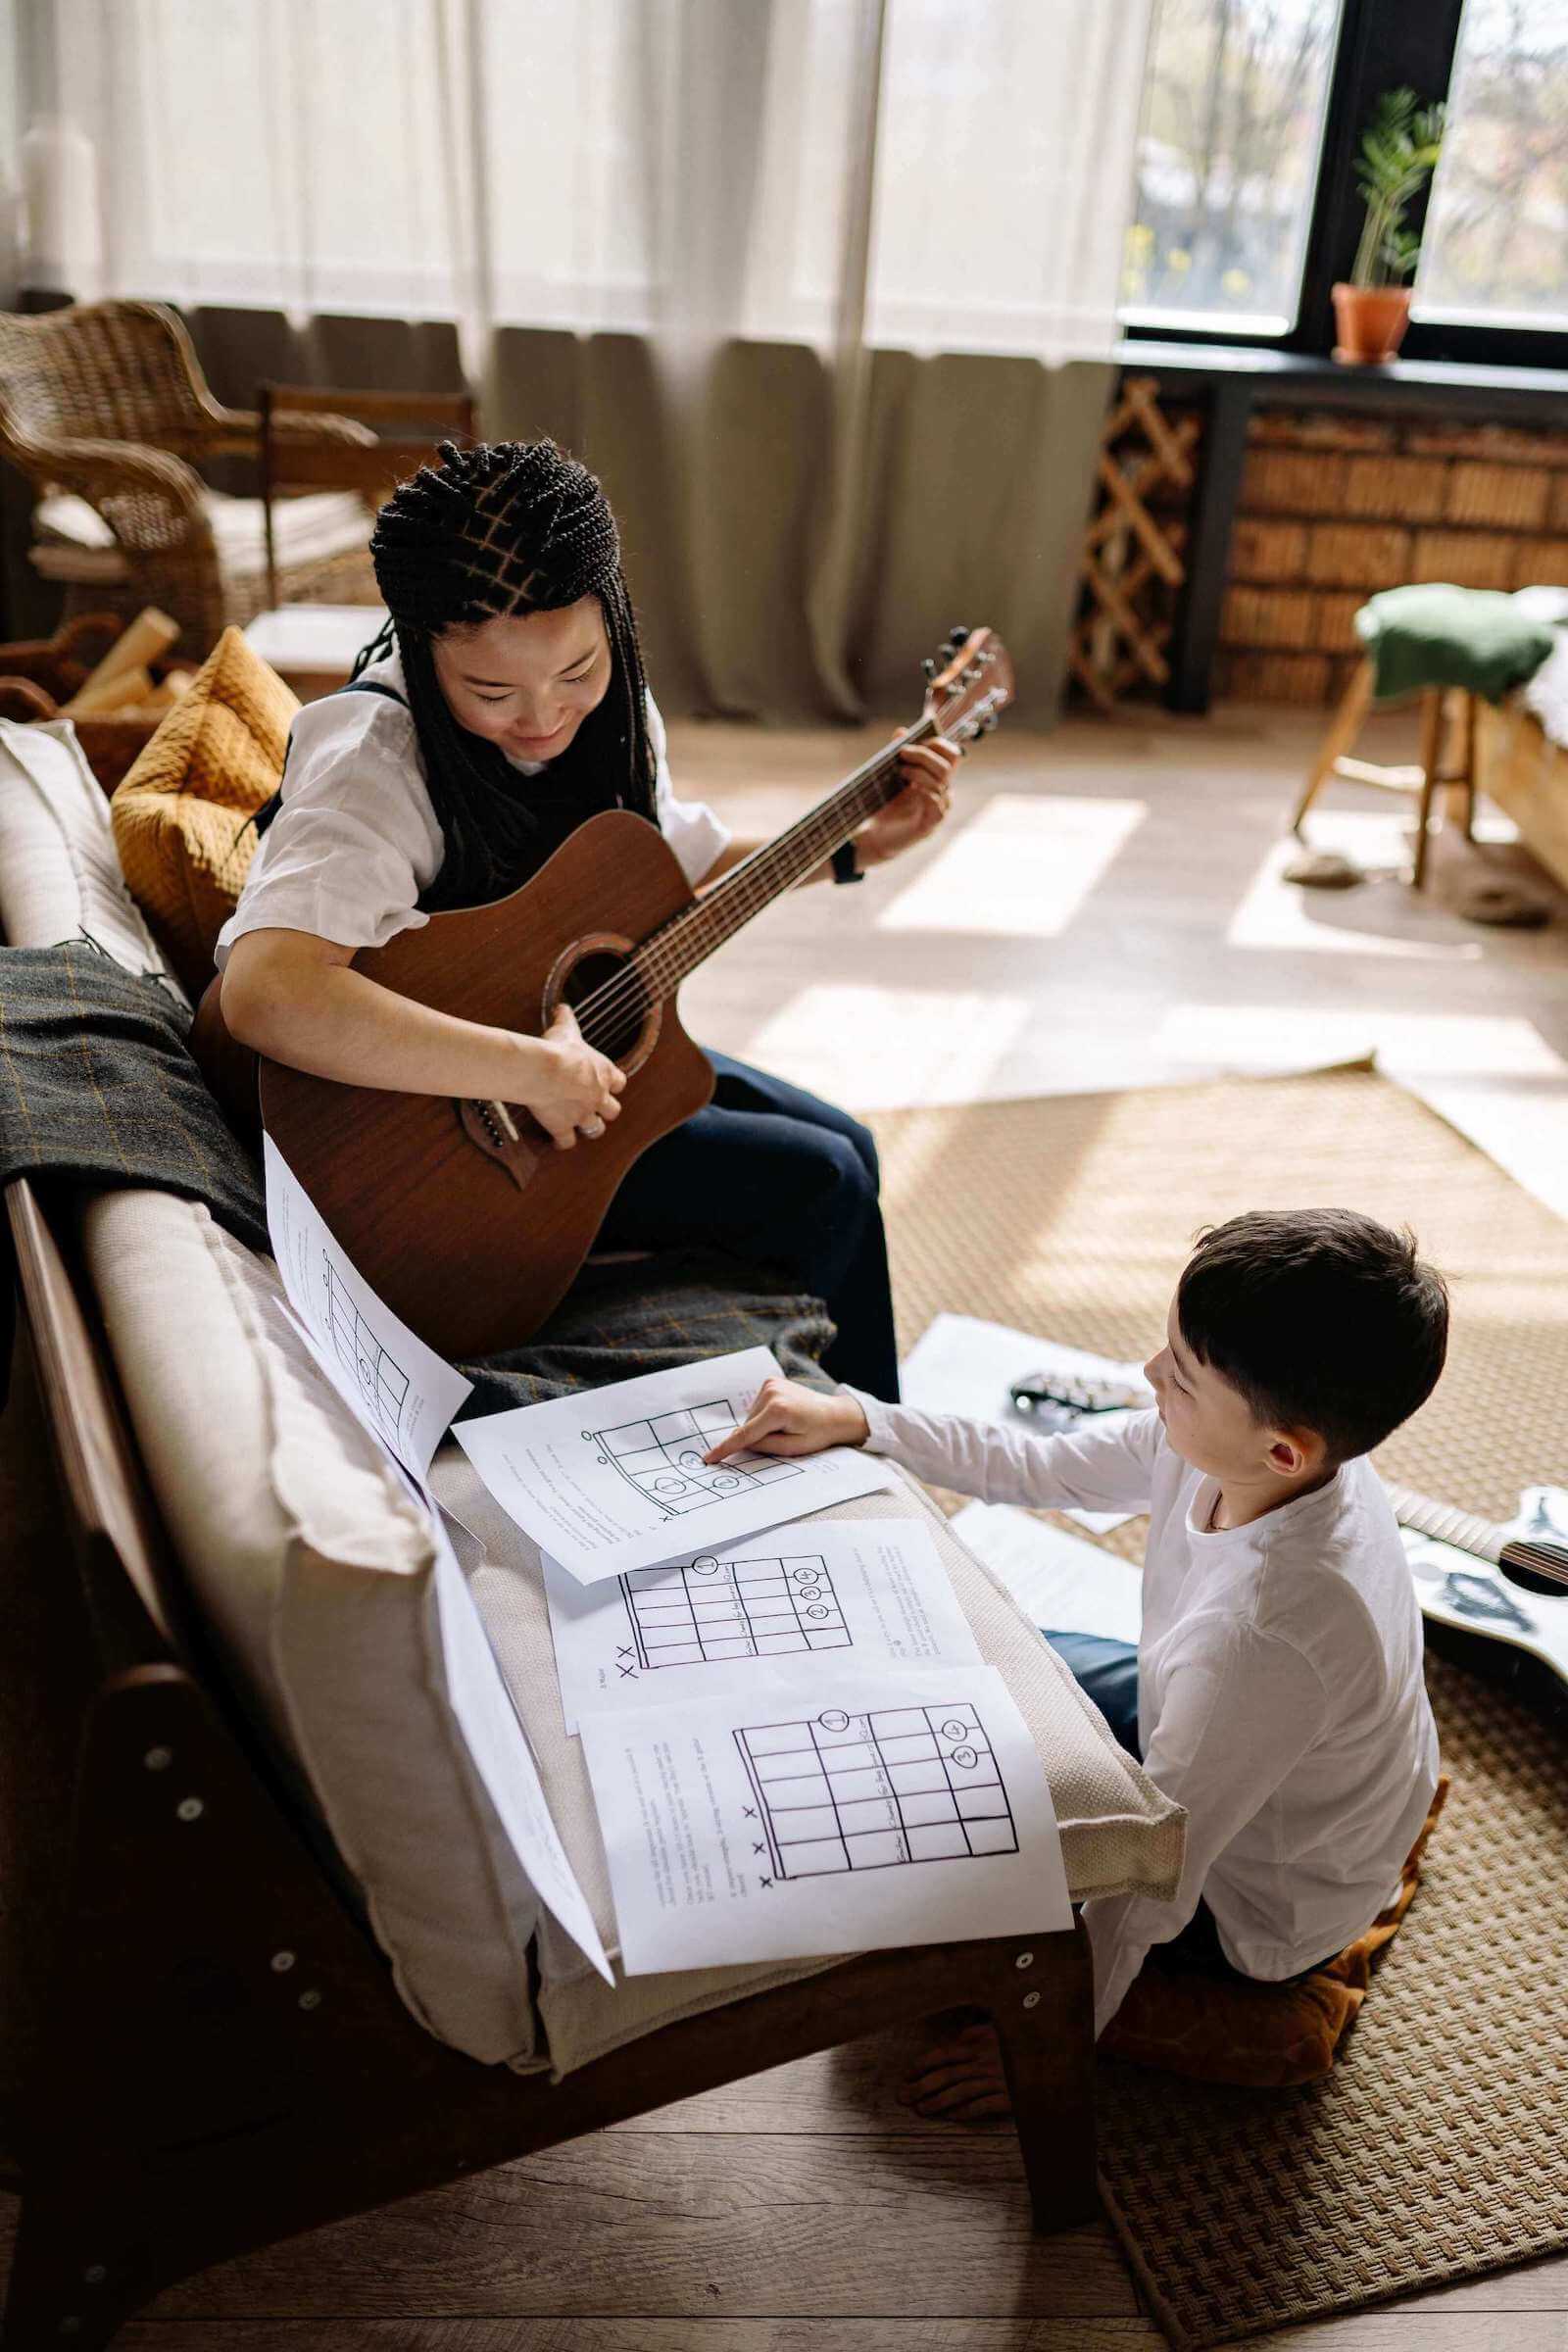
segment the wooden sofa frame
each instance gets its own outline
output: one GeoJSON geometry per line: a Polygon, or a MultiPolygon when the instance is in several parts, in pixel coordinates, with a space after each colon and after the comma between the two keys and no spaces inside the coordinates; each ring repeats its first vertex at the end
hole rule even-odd
{"type": "MultiPolygon", "coordinates": [[[[0,2352],[61,2342],[98,2347],[163,2287],[207,2266],[933,2010],[966,2003],[991,2014],[1001,2034],[1035,2227],[1044,2232],[1083,2222],[1097,2211],[1090,1970],[1085,1930],[881,1952],[658,2030],[558,2082],[473,2061],[430,2036],[402,2004],[386,1962],[321,1864],[279,1774],[203,1655],[144,1477],[75,1245],[70,1200],[22,1179],[5,1188],[31,1360],[57,1467],[65,1541],[33,1569],[57,1586],[74,1552],[86,1610],[72,1678],[80,1694],[58,1740],[31,1743],[32,1768],[4,1793],[42,1847],[54,1919],[45,1964],[25,1986],[0,1986],[2,2012],[24,2037],[15,2145],[22,2211],[0,2352]]],[[[9,1644],[12,1673],[29,1676],[34,1662],[9,1644]]]]}

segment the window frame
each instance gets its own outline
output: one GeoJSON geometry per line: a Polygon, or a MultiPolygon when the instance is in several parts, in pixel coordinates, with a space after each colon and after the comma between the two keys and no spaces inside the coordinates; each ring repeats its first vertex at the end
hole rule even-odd
{"type": "MultiPolygon", "coordinates": [[[[1464,0],[1344,0],[1330,83],[1296,320],[1282,335],[1241,330],[1216,318],[1213,325],[1180,325],[1152,318],[1122,324],[1123,340],[1271,350],[1299,357],[1331,358],[1335,339],[1332,287],[1349,275],[1365,214],[1352,168],[1364,126],[1383,91],[1405,85],[1425,103],[1446,100],[1450,89],[1464,0]]],[[[1568,369],[1568,329],[1472,321],[1441,321],[1411,317],[1399,357],[1475,366],[1568,369]]],[[[1423,229],[1430,184],[1412,209],[1412,224],[1423,229]]]]}

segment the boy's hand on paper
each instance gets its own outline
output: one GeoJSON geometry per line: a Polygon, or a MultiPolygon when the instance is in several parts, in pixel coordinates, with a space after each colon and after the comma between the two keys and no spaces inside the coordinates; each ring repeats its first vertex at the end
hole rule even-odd
{"type": "Polygon", "coordinates": [[[745,1450],[794,1457],[837,1446],[862,1446],[870,1433],[864,1412],[856,1399],[846,1395],[826,1396],[779,1376],[766,1380],[757,1394],[746,1419],[704,1457],[708,1463],[717,1463],[745,1450]]]}

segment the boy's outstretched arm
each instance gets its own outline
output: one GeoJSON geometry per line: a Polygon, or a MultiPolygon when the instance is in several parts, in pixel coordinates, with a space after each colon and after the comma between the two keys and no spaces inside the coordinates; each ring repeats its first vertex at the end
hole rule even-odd
{"type": "Polygon", "coordinates": [[[889,1457],[927,1482],[991,1500],[1043,1507],[1136,1510],[1149,1504],[1160,1424],[1155,1411],[1119,1418],[1114,1428],[1086,1427],[1046,1439],[1014,1426],[923,1413],[846,1389],[829,1397],[785,1379],[770,1379],[760,1390],[747,1419],[707,1456],[712,1462],[744,1450],[799,1455],[836,1444],[859,1446],[889,1457]]]}

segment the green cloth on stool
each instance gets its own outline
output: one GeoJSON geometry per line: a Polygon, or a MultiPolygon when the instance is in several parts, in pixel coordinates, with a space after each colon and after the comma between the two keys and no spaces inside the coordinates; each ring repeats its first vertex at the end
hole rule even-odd
{"type": "Polygon", "coordinates": [[[1442,583],[1407,586],[1376,595],[1355,614],[1355,627],[1375,667],[1375,699],[1388,702],[1429,688],[1461,687],[1493,703],[1529,680],[1555,648],[1553,629],[1527,616],[1513,595],[1442,583]]]}

